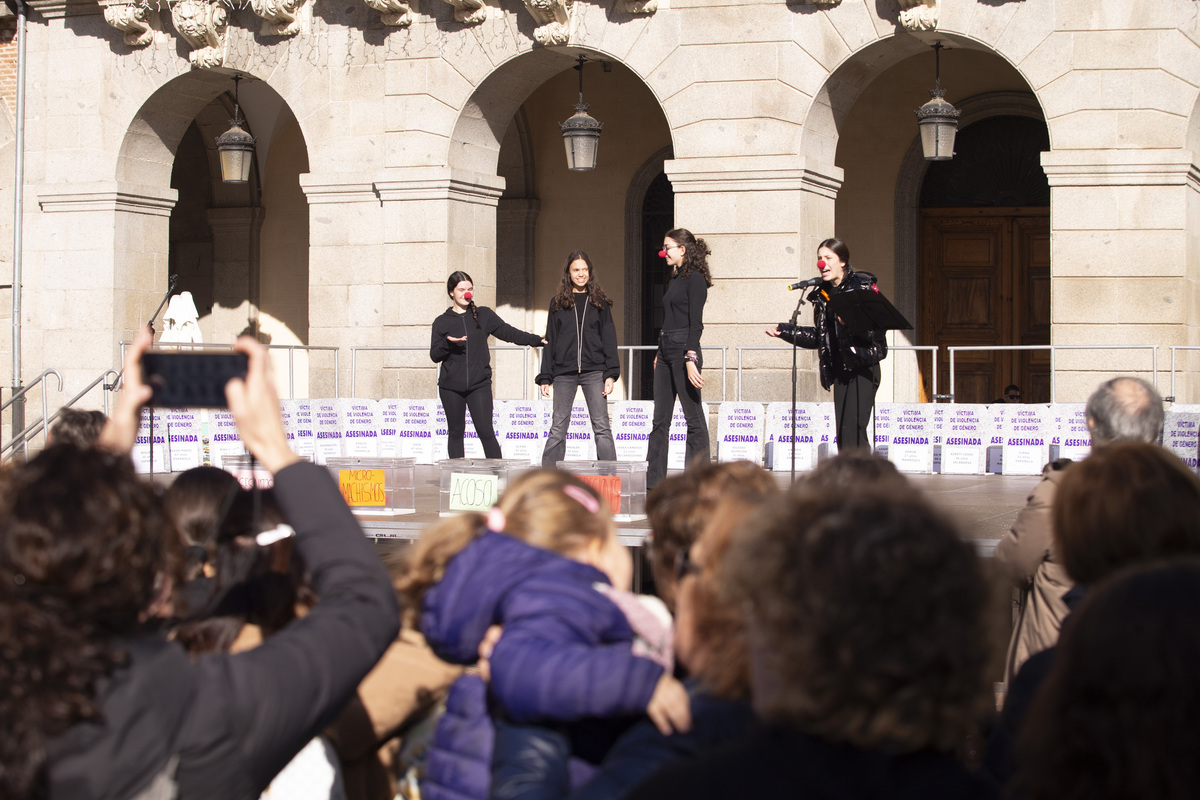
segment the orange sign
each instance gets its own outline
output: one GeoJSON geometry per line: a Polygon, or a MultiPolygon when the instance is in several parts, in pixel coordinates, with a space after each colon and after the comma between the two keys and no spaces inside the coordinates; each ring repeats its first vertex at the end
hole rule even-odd
{"type": "Polygon", "coordinates": [[[616,514],[621,513],[621,476],[585,475],[576,475],[579,479],[591,486],[608,504],[612,513],[616,514]]]}
{"type": "Polygon", "coordinates": [[[347,504],[353,507],[381,507],[386,505],[385,482],[385,470],[353,470],[343,469],[338,471],[339,475],[339,488],[347,504]]]}

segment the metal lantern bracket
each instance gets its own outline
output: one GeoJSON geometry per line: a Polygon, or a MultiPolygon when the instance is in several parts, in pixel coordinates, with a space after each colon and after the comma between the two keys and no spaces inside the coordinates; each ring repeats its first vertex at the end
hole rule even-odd
{"type": "Polygon", "coordinates": [[[918,120],[924,158],[928,160],[940,161],[953,159],[953,147],[960,111],[944,99],[945,93],[940,84],[940,52],[944,46],[939,42],[932,45],[935,53],[935,88],[929,92],[932,99],[915,111],[918,120]]]}
{"type": "MultiPolygon", "coordinates": [[[[559,125],[565,145],[569,171],[591,171],[595,169],[599,137],[604,124],[588,114],[589,105],[583,101],[583,65],[592,60],[580,55],[573,69],[578,70],[579,92],[579,102],[574,106],[575,114],[559,125]]],[[[611,62],[601,61],[606,72],[611,71],[611,62]]]]}

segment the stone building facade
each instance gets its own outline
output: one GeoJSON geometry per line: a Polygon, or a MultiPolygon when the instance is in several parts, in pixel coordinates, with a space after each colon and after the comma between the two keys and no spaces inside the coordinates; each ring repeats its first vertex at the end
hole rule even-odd
{"type": "MultiPolygon", "coordinates": [[[[587,250],[615,307],[622,345],[651,345],[663,275],[655,252],[667,227],[684,226],[709,241],[715,282],[706,311],[705,346],[725,346],[725,397],[764,401],[788,397],[790,359],[785,352],[737,349],[773,345],[762,330],[790,316],[796,298],[785,285],[812,274],[816,245],[830,235],[842,238],[916,328],[891,335],[895,345],[940,345],[938,394],[947,392],[947,345],[1159,345],[1159,367],[1166,369],[1170,345],[1200,345],[1200,186],[1195,154],[1200,151],[1200,2],[1189,0],[299,0],[29,0],[20,351],[26,379],[55,366],[72,392],[117,362],[121,346],[160,303],[171,273],[196,297],[207,342],[251,332],[274,344],[341,348],[336,371],[329,350],[300,351],[291,360],[296,396],[342,396],[432,397],[435,376],[426,354],[430,321],[447,306],[444,282],[454,268],[473,274],[481,301],[521,328],[541,330],[568,251],[587,250]],[[932,165],[921,157],[915,116],[934,83],[933,43],[942,43],[941,84],[962,114],[956,160],[932,165]],[[604,125],[596,171],[568,173],[558,127],[578,100],[579,55],[585,56],[583,97],[604,125]],[[239,105],[258,144],[251,183],[221,183],[214,142],[232,117],[234,76],[240,74],[239,105]],[[350,347],[414,348],[355,352],[352,382],[350,347]]],[[[1050,400],[1050,362],[1044,352],[964,353],[956,362],[956,400],[989,402],[1010,381],[1027,385],[1026,400],[1050,400]]],[[[1055,355],[1055,399],[1077,402],[1113,371],[1150,374],[1150,350],[1062,350],[1055,355]]],[[[935,393],[929,357],[898,350],[888,362],[881,399],[927,400],[935,393]]],[[[498,397],[530,396],[534,365],[527,353],[497,352],[498,397]]],[[[13,96],[6,88],[0,128],[1,208],[12,206],[13,96]]],[[[1196,402],[1199,359],[1181,350],[1176,397],[1196,402]]],[[[810,353],[800,354],[800,398],[823,399],[810,353]]],[[[637,354],[620,390],[636,398],[647,390],[637,354]]],[[[0,260],[11,259],[11,219],[0,220],[0,260]]],[[[4,319],[0,363],[8,364],[13,345],[4,319]]],[[[6,36],[0,56],[10,68],[17,54],[6,36]]],[[[705,356],[710,375],[723,360],[716,349],[705,356]]],[[[0,309],[8,314],[11,287],[0,290],[0,309]]]]}

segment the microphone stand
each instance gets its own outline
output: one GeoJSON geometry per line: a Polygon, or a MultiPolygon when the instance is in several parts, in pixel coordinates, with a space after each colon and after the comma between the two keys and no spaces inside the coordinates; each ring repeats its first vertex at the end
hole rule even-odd
{"type": "MultiPolygon", "coordinates": [[[[790,481],[793,485],[795,481],[796,425],[797,391],[797,362],[798,346],[795,334],[793,333],[793,351],[791,381],[792,392],[791,397],[791,460],[790,481]]],[[[790,324],[794,332],[796,327],[801,306],[805,304],[805,298],[802,292],[790,320],[790,324]]]]}
{"type": "MultiPolygon", "coordinates": [[[[174,289],[178,280],[178,274],[170,276],[168,287],[160,304],[147,324],[151,332],[152,340],[155,333],[154,324],[155,320],[167,303],[171,293],[174,289]]],[[[155,412],[151,405],[149,419],[149,476],[153,481],[154,469],[154,434],[155,412]]]]}

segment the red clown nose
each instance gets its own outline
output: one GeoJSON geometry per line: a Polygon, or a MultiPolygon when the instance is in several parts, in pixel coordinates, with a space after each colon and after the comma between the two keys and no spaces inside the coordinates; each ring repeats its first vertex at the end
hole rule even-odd
{"type": "Polygon", "coordinates": [[[659,251],[658,252],[658,256],[661,258],[666,258],[667,254],[665,250],[661,250],[659,251]]]}
{"type": "Polygon", "coordinates": [[[825,268],[826,264],[827,263],[823,260],[818,260],[817,262],[817,266],[819,270],[825,268]]]}
{"type": "Polygon", "coordinates": [[[469,291],[468,292],[464,292],[463,296],[466,301],[471,301],[473,297],[473,293],[469,291]]]}

